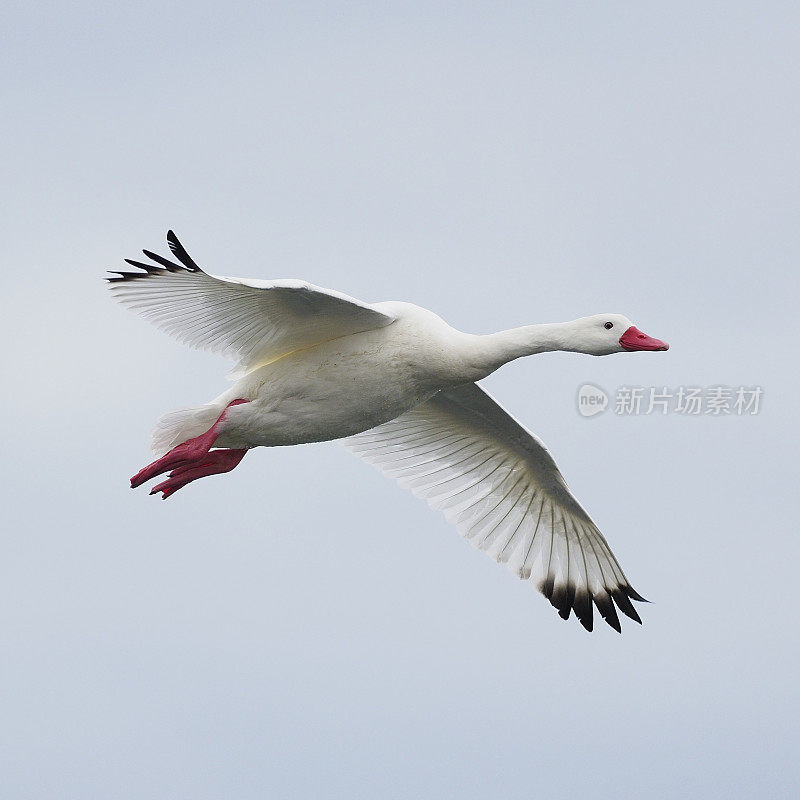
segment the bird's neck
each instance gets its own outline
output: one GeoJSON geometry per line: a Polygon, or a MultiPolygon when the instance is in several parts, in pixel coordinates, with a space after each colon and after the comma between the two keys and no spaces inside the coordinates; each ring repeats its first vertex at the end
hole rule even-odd
{"type": "Polygon", "coordinates": [[[524,326],[487,335],[471,337],[470,347],[473,362],[477,370],[487,375],[494,371],[504,364],[521,357],[545,352],[571,350],[575,349],[571,344],[571,323],[552,323],[524,326]]]}

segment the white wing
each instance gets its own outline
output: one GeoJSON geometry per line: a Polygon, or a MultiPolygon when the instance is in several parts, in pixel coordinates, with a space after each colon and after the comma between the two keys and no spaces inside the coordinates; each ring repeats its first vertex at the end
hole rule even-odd
{"type": "Polygon", "coordinates": [[[621,631],[614,603],[630,618],[641,621],[630,600],[645,601],[630,585],[602,534],[574,498],[546,447],[475,384],[467,384],[440,392],[430,400],[386,424],[344,440],[346,446],[444,514],[471,543],[507,565],[523,579],[532,579],[565,620],[572,609],[586,630],[592,630],[592,600],[608,624],[621,631]]]}
{"type": "Polygon", "coordinates": [[[171,250],[181,263],[177,264],[147,250],[142,252],[161,267],[125,259],[142,272],[115,272],[116,277],[108,279],[115,297],[124,304],[138,311],[165,331],[191,346],[215,351],[239,360],[233,375],[244,373],[253,366],[279,358],[291,352],[347,335],[388,325],[395,319],[356,299],[297,280],[257,281],[215,276],[205,273],[192,259],[170,230],[166,237],[171,250]]]}

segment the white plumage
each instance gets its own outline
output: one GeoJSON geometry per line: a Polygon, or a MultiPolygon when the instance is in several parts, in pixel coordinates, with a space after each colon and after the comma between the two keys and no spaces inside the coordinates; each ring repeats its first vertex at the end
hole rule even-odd
{"type": "Polygon", "coordinates": [[[630,600],[644,600],[631,587],[602,534],[574,498],[546,447],[474,383],[514,358],[553,349],[601,355],[632,350],[667,350],[667,344],[642,334],[621,314],[594,315],[567,323],[527,326],[483,337],[458,332],[430,311],[403,302],[370,304],[296,280],[256,281],[211,276],[199,268],[170,231],[167,240],[180,265],[146,250],[145,255],[160,266],[129,260],[140,272],[119,272],[109,279],[116,298],[191,346],[217,351],[237,360],[233,386],[209,404],[164,415],[154,434],[154,448],[161,457],[132,478],[133,487],[167,471],[170,477],[150,491],[168,496],[197,478],[234,469],[249,448],[342,439],[347,447],[442,512],[470,542],[525,579],[532,580],[566,619],[572,610],[587,629],[592,630],[592,602],[611,626],[621,630],[614,604],[628,617],[641,621],[630,600]]]}

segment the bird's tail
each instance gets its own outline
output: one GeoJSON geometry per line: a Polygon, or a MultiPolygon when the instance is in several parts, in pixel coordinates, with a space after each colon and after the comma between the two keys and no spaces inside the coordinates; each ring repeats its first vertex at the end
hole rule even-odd
{"type": "Polygon", "coordinates": [[[160,456],[182,443],[205,432],[212,426],[219,416],[220,411],[216,404],[208,404],[202,406],[177,410],[164,414],[158,421],[152,433],[152,449],[155,455],[160,456]]]}

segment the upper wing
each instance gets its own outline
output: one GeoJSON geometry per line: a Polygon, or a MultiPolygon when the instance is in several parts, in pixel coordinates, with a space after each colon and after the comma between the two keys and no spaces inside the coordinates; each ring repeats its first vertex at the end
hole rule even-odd
{"type": "Polygon", "coordinates": [[[268,362],[294,351],[347,335],[389,325],[395,318],[346,295],[296,280],[258,281],[216,276],[205,273],[189,256],[173,232],[168,231],[167,242],[180,265],[147,250],[143,253],[161,267],[125,259],[142,272],[115,272],[116,277],[108,278],[115,297],[123,303],[137,310],[164,330],[193,347],[217,351],[239,360],[236,371],[240,374],[257,365],[268,362]]]}
{"type": "Polygon", "coordinates": [[[488,552],[497,562],[506,563],[523,579],[531,578],[565,620],[572,609],[586,630],[592,630],[592,600],[608,624],[621,631],[614,602],[624,614],[641,623],[630,599],[645,601],[630,585],[601,533],[571,493],[549,452],[535,436],[521,426],[475,383],[441,391],[431,399],[388,423],[344,440],[347,447],[441,511],[473,545],[488,552]]]}

